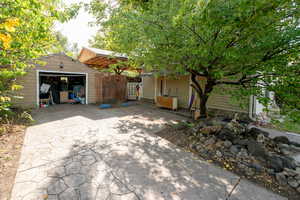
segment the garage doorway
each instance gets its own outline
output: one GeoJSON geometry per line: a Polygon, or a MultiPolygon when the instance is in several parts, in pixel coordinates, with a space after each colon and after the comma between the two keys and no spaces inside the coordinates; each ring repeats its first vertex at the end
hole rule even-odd
{"type": "Polygon", "coordinates": [[[88,104],[88,74],[86,73],[69,72],[51,71],[45,71],[37,70],[37,105],[41,107],[46,107],[50,105],[61,104],[88,104]]]}

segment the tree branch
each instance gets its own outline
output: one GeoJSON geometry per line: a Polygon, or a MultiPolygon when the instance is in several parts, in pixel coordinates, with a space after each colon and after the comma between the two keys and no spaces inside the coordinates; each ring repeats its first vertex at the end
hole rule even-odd
{"type": "Polygon", "coordinates": [[[193,83],[193,84],[190,85],[202,96],[203,95],[203,91],[201,87],[196,79],[196,74],[191,73],[193,74],[191,74],[191,79],[193,83]],[[196,85],[193,85],[194,84],[196,85]]]}
{"type": "Polygon", "coordinates": [[[184,24],[183,25],[198,37],[201,42],[206,43],[206,41],[202,38],[200,34],[199,34],[194,30],[190,27],[184,24]]]}

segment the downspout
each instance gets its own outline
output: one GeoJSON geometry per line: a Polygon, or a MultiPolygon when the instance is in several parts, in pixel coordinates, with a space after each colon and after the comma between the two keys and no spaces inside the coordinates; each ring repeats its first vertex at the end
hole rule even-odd
{"type": "Polygon", "coordinates": [[[252,95],[250,96],[249,111],[249,118],[254,121],[257,119],[254,117],[256,113],[256,99],[254,95],[252,95]]]}
{"type": "Polygon", "coordinates": [[[154,76],[154,88],[155,86],[154,95],[154,101],[156,104],[157,100],[157,78],[158,77],[154,76]]]}

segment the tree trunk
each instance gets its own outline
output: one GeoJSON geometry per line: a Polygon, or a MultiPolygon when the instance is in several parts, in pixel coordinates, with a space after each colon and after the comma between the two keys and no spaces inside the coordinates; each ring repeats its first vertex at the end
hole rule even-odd
{"type": "Polygon", "coordinates": [[[214,86],[216,85],[214,80],[209,77],[205,77],[207,78],[207,81],[205,85],[204,89],[202,89],[200,84],[196,78],[196,75],[192,73],[191,79],[192,79],[193,84],[191,85],[196,91],[200,99],[200,118],[206,118],[207,116],[207,106],[206,108],[207,101],[209,97],[209,95],[212,91],[214,86]]]}
{"type": "Polygon", "coordinates": [[[207,109],[206,105],[208,98],[208,96],[204,94],[205,95],[199,96],[200,98],[200,118],[206,118],[207,116],[207,109]]]}

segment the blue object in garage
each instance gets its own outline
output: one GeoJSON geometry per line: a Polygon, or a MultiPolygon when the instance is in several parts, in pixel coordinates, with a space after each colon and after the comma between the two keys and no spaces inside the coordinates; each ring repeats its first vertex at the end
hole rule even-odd
{"type": "Polygon", "coordinates": [[[130,106],[130,103],[129,102],[125,102],[120,104],[122,105],[120,106],[125,107],[130,106]]]}
{"type": "Polygon", "coordinates": [[[102,109],[111,108],[112,107],[111,104],[102,104],[98,107],[102,109]]]}

